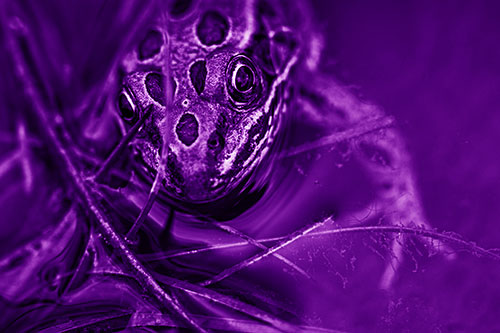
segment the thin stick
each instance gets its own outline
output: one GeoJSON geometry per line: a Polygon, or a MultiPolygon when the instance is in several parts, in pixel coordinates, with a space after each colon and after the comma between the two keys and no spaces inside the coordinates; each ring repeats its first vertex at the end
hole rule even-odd
{"type": "MultiPolygon", "coordinates": [[[[245,332],[256,332],[277,333],[281,331],[274,329],[263,323],[246,319],[241,319],[200,315],[193,315],[193,317],[204,323],[205,327],[218,331],[245,332]]],[[[169,315],[159,313],[143,312],[135,312],[130,320],[129,324],[131,328],[143,328],[147,326],[173,326],[175,324],[169,315]]],[[[346,333],[342,331],[314,326],[298,325],[295,330],[299,332],[330,333],[346,333]]]]}
{"type": "Polygon", "coordinates": [[[249,266],[255,263],[279,250],[285,247],[295,241],[301,238],[319,227],[324,225],[328,222],[332,221],[331,217],[324,220],[305,227],[289,235],[282,241],[273,247],[269,248],[265,251],[255,255],[229,268],[224,270],[212,278],[202,282],[200,285],[205,286],[211,285],[224,279],[244,268],[249,266]]]}
{"type": "Polygon", "coordinates": [[[127,240],[132,240],[135,236],[136,233],[141,226],[148,215],[157,197],[162,178],[159,175],[159,171],[155,177],[155,178],[153,183],[145,205],[141,210],[139,215],[130,229],[126,235],[127,240]]]}
{"type": "MultiPolygon", "coordinates": [[[[161,183],[165,177],[165,165],[167,161],[168,142],[166,134],[162,136],[163,142],[161,152],[161,156],[159,166],[156,174],[145,206],[140,210],[142,211],[125,237],[130,240],[134,237],[136,233],[143,223],[150,211],[157,197],[161,183]]],[[[172,102],[172,97],[169,91],[171,89],[170,78],[170,53],[169,51],[170,47],[169,38],[167,38],[167,43],[165,59],[163,68],[163,72],[166,78],[165,82],[166,100],[166,110],[170,109],[172,102]]],[[[162,121],[161,128],[168,128],[168,118],[165,111],[165,115],[162,121]]],[[[166,16],[163,16],[164,24],[166,25],[168,21],[166,16]]],[[[163,132],[168,134],[168,130],[163,132]]],[[[164,11],[165,14],[168,11],[164,11]]]]}
{"type": "Polygon", "coordinates": [[[20,156],[20,152],[16,150],[16,152],[11,153],[1,161],[0,162],[0,177],[1,177],[13,167],[19,160],[20,156]]]}
{"type": "Polygon", "coordinates": [[[280,158],[285,158],[293,156],[326,146],[335,144],[362,136],[372,132],[386,128],[394,124],[394,119],[391,117],[384,117],[382,118],[378,118],[364,123],[337,133],[330,134],[315,141],[306,143],[290,149],[284,152],[280,156],[280,158]]]}
{"type": "Polygon", "coordinates": [[[24,185],[26,193],[30,193],[33,187],[33,174],[30,163],[29,154],[29,149],[26,134],[25,124],[21,121],[18,125],[18,131],[17,129],[18,135],[19,145],[21,166],[24,174],[24,185]]]}
{"type": "MultiPolygon", "coordinates": [[[[467,248],[471,251],[494,260],[500,260],[500,254],[496,254],[492,249],[486,249],[476,245],[474,243],[449,235],[432,230],[399,226],[362,226],[358,227],[350,227],[319,231],[309,233],[304,237],[315,237],[329,235],[336,235],[354,233],[372,232],[377,233],[399,233],[423,237],[428,237],[434,239],[448,242],[463,246],[467,248]]],[[[179,252],[148,255],[141,256],[142,260],[154,261],[167,259],[177,257],[192,255],[215,250],[226,249],[241,246],[249,246],[248,242],[237,242],[233,243],[217,244],[203,248],[193,249],[179,252]]],[[[260,243],[266,243],[284,240],[288,236],[281,236],[255,240],[260,243]]]]}
{"type": "MultiPolygon", "coordinates": [[[[214,225],[227,232],[231,234],[241,238],[249,244],[257,247],[267,252],[268,247],[251,237],[232,227],[221,223],[215,222],[214,225]]],[[[281,261],[285,264],[289,266],[307,279],[310,280],[314,280],[311,276],[301,268],[291,261],[278,253],[271,254],[276,258],[281,261]]]]}
{"type": "Polygon", "coordinates": [[[259,308],[233,297],[225,295],[209,288],[202,287],[188,282],[163,275],[157,275],[156,278],[170,287],[180,290],[192,295],[204,298],[212,302],[221,304],[254,318],[262,321],[268,323],[279,330],[286,332],[296,332],[299,330],[294,325],[286,322],[270,314],[259,308]]]}
{"type": "Polygon", "coordinates": [[[139,120],[126,134],[101,166],[94,176],[94,180],[99,183],[104,174],[109,168],[115,160],[137,133],[151,113],[154,106],[150,105],[146,110],[144,115],[139,120]]]}

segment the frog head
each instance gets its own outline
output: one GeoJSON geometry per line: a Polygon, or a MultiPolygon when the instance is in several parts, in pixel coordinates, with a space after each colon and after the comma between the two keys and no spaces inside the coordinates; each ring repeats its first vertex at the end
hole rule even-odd
{"type": "Polygon", "coordinates": [[[194,1],[179,14],[174,5],[147,30],[135,49],[125,58],[124,67],[126,72],[118,98],[118,109],[125,122],[131,125],[143,116],[147,107],[152,107],[153,111],[139,132],[134,143],[149,168],[154,171],[159,169],[161,163],[165,163],[165,186],[168,193],[179,200],[200,203],[216,200],[235,188],[259,163],[267,152],[280,126],[280,120],[284,110],[284,97],[290,72],[297,59],[299,44],[292,29],[284,24],[281,11],[269,1],[194,1]],[[162,148],[167,159],[162,159],[162,148]]]}

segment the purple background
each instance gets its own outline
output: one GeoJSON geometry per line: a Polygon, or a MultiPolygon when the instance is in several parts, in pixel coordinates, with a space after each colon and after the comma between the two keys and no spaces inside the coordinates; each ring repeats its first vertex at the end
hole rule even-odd
{"type": "MultiPolygon", "coordinates": [[[[397,118],[412,155],[425,210],[431,224],[439,229],[452,230],[485,247],[498,247],[500,236],[498,229],[498,218],[500,211],[500,156],[498,149],[500,138],[500,46],[499,5],[494,2],[450,1],[343,1],[314,1],[320,21],[326,32],[326,53],[329,58],[328,68],[348,83],[357,85],[368,100],[374,101],[397,118]]],[[[450,266],[428,267],[424,278],[418,274],[408,277],[409,292],[418,294],[443,317],[449,317],[451,330],[458,329],[462,325],[452,326],[454,320],[472,325],[463,329],[470,330],[476,325],[484,325],[483,329],[499,328],[500,298],[498,283],[500,279],[498,264],[464,256],[450,266]]]]}
{"type": "Polygon", "coordinates": [[[499,91],[500,75],[500,27],[498,21],[499,6],[488,5],[484,2],[386,1],[367,2],[344,0],[331,3],[315,1],[327,34],[326,54],[338,63],[330,67],[347,82],[358,85],[366,98],[379,104],[389,113],[396,116],[414,159],[417,176],[428,216],[436,227],[454,230],[491,248],[498,244],[497,222],[500,211],[500,155],[497,150],[500,139],[500,96],[499,91]]]}

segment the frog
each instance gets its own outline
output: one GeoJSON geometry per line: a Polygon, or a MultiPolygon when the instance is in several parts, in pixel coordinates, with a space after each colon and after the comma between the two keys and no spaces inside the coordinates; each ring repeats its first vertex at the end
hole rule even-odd
{"type": "Polygon", "coordinates": [[[165,190],[176,199],[197,203],[214,201],[226,195],[248,177],[269,151],[281,126],[286,107],[284,102],[290,82],[288,78],[301,56],[292,16],[282,13],[285,4],[278,1],[190,1],[171,3],[166,19],[160,20],[148,28],[139,44],[124,60],[125,74],[117,101],[117,108],[126,124],[132,125],[142,117],[148,107],[152,106],[152,114],[138,134],[135,144],[148,168],[153,171],[158,170],[161,163],[165,163],[165,190]],[[166,161],[162,161],[162,148],[166,141],[166,161]],[[166,75],[165,61],[168,57],[168,75],[166,75]]]}
{"type": "MultiPolygon", "coordinates": [[[[306,1],[258,0],[172,1],[123,61],[124,75],[116,107],[123,121],[131,126],[144,116],[147,108],[153,108],[133,143],[151,173],[165,168],[164,189],[169,196],[183,203],[205,204],[218,201],[245,186],[256,174],[256,170],[266,164],[267,175],[273,170],[273,157],[286,158],[326,146],[348,146],[346,154],[354,156],[370,175],[378,188],[375,201],[352,214],[359,222],[377,207],[390,213],[390,224],[430,228],[421,204],[409,151],[394,119],[379,107],[364,100],[332,75],[322,71],[321,62],[324,44],[323,36],[310,17],[311,10],[306,1]],[[280,134],[291,117],[304,126],[313,124],[321,137],[286,149],[275,149],[280,134]]],[[[392,250],[394,254],[381,279],[381,286],[386,289],[391,285],[402,254],[402,243],[394,240],[392,250]]],[[[430,243],[435,249],[443,245],[430,243]]]]}

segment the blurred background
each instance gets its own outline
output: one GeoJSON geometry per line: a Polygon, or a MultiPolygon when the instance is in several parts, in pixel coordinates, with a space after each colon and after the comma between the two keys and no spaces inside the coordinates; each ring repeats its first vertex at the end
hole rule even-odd
{"type": "Polygon", "coordinates": [[[500,211],[500,155],[497,148],[500,138],[500,26],[498,19],[500,4],[493,1],[376,1],[339,0],[335,1],[313,1],[320,23],[326,33],[326,60],[328,68],[345,82],[359,86],[360,92],[396,117],[413,155],[417,176],[428,216],[436,227],[455,230],[487,247],[494,247],[499,245],[498,218],[500,211]]]}
{"type": "MultiPolygon", "coordinates": [[[[326,70],[333,72],[346,83],[357,85],[366,99],[373,101],[397,118],[412,155],[425,210],[432,225],[441,230],[452,230],[487,248],[498,248],[500,244],[499,218],[500,212],[500,56],[500,25],[498,19],[500,4],[494,1],[367,1],[347,0],[325,1],[314,0],[314,7],[326,36],[326,70]]],[[[467,331],[480,328],[486,332],[500,329],[500,314],[499,264],[463,256],[459,262],[449,267],[440,265],[427,267],[426,275],[415,274],[405,283],[410,286],[408,293],[418,295],[432,310],[426,315],[430,320],[433,312],[446,319],[445,331],[467,331]]]]}

